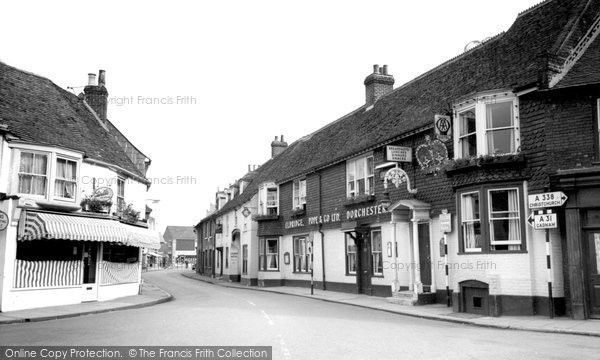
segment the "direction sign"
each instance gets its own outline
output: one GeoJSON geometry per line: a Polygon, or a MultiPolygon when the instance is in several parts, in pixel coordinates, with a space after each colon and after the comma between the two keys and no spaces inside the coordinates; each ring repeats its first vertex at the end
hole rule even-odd
{"type": "Polygon", "coordinates": [[[556,207],[561,206],[565,203],[568,198],[563,192],[559,191],[555,192],[550,192],[538,194],[530,195],[529,194],[528,199],[529,209],[533,209],[551,207],[556,207]]]}
{"type": "Polygon", "coordinates": [[[536,214],[532,213],[528,218],[528,224],[532,226],[535,230],[546,229],[557,228],[557,213],[540,213],[536,214]]]}

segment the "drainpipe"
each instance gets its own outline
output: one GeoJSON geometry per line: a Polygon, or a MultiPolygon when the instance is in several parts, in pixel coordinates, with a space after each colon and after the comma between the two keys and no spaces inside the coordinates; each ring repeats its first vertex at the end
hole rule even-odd
{"type": "MultiPolygon", "coordinates": [[[[325,236],[323,231],[322,230],[322,224],[319,224],[319,228],[318,232],[320,233],[321,237],[321,245],[322,255],[321,253],[322,261],[322,290],[326,290],[326,286],[325,263],[325,259],[324,240],[325,236]]],[[[319,182],[319,214],[322,215],[322,181],[321,172],[318,172],[319,182]]],[[[314,246],[313,249],[314,251],[314,246]]]]}

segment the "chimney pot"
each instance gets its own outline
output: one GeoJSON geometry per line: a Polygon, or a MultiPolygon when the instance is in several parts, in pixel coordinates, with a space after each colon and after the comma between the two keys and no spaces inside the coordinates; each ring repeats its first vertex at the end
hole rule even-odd
{"type": "Polygon", "coordinates": [[[248,172],[249,172],[253,171],[251,170],[251,166],[252,165],[248,164],[248,172]]]}
{"type": "Polygon", "coordinates": [[[281,142],[284,142],[284,135],[282,135],[280,136],[281,142]]]}
{"type": "Polygon", "coordinates": [[[106,85],[105,76],[105,70],[99,70],[99,74],[98,85],[100,86],[104,86],[106,85]]]}
{"type": "Polygon", "coordinates": [[[96,84],[96,75],[93,73],[88,73],[88,85],[91,86],[95,86],[96,84]]]}
{"type": "Polygon", "coordinates": [[[371,106],[380,98],[393,90],[394,79],[393,76],[388,74],[387,64],[380,67],[376,64],[377,65],[373,65],[373,73],[367,76],[364,82],[366,94],[366,106],[371,106]]]}
{"type": "Polygon", "coordinates": [[[378,73],[379,69],[379,65],[378,64],[374,64],[373,67],[373,73],[378,73]]]}

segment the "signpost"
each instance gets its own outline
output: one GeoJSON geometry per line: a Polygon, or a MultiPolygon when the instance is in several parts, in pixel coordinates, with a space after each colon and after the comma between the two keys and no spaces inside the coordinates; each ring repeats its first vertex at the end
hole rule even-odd
{"type": "MultiPolygon", "coordinates": [[[[548,292],[549,304],[549,317],[553,319],[554,313],[554,309],[552,289],[552,282],[553,276],[551,268],[551,249],[549,229],[557,228],[557,214],[549,210],[537,210],[537,214],[533,213],[528,217],[528,222],[535,230],[545,230],[547,265],[548,292]]],[[[568,198],[564,193],[560,191],[548,192],[539,194],[529,195],[528,200],[529,209],[536,209],[562,206],[568,198]]]]}

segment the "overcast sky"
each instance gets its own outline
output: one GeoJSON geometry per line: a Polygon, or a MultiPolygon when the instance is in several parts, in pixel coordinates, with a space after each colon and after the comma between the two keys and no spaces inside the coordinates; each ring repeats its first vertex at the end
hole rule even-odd
{"type": "Polygon", "coordinates": [[[161,200],[156,206],[159,225],[194,225],[204,217],[218,187],[222,188],[245,174],[248,164],[262,164],[270,157],[270,142],[282,133],[290,143],[364,104],[364,79],[372,70],[372,64],[387,64],[397,87],[460,53],[470,41],[481,40],[507,30],[520,12],[536,4],[540,0],[370,1],[256,1],[215,1],[14,1],[3,3],[0,27],[0,60],[10,65],[47,77],[63,88],[74,87],[77,94],[87,82],[87,73],[105,69],[110,102],[108,118],[153,161],[147,176],[154,182],[147,197],[161,200]]]}

